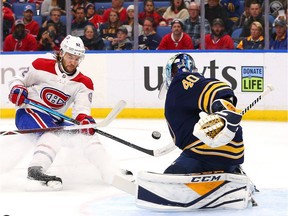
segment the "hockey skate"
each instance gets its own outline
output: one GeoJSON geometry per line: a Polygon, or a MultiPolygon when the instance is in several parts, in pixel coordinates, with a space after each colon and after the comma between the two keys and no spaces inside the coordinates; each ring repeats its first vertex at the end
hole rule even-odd
{"type": "Polygon", "coordinates": [[[25,188],[29,191],[57,191],[62,189],[62,179],[58,177],[54,176],[51,176],[43,173],[42,168],[41,166],[33,166],[28,168],[28,177],[27,175],[28,181],[29,183],[27,188],[25,188]]]}

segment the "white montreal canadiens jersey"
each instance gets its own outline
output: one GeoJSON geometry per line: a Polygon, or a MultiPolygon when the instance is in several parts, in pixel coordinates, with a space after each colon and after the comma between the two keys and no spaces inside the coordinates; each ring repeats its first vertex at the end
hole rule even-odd
{"type": "MultiPolygon", "coordinates": [[[[60,113],[64,114],[71,105],[73,109],[73,118],[76,118],[78,114],[82,113],[90,116],[90,111],[92,100],[92,96],[94,88],[92,80],[78,71],[71,76],[61,72],[58,67],[56,60],[39,58],[34,61],[28,69],[28,71],[23,73],[21,76],[16,76],[14,80],[10,82],[10,88],[16,85],[24,85],[28,90],[28,98],[31,100],[55,110],[60,113]]],[[[24,108],[36,108],[29,105],[25,105],[24,108]]]]}

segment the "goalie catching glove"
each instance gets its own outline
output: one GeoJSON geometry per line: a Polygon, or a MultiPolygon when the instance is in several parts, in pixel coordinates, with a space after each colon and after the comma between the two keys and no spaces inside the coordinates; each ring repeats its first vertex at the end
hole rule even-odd
{"type": "MultiPolygon", "coordinates": [[[[242,118],[242,115],[235,112],[229,109],[230,110],[223,109],[225,110],[218,111],[209,115],[203,112],[199,113],[200,118],[198,122],[194,125],[193,135],[198,138],[207,145],[211,147],[219,147],[225,145],[231,141],[234,137],[238,129],[240,122],[242,118]]],[[[219,101],[215,102],[219,104],[219,101]]],[[[234,107],[231,103],[230,105],[234,107]]]]}
{"type": "MultiPolygon", "coordinates": [[[[80,125],[95,124],[96,124],[95,120],[92,117],[85,114],[79,114],[76,118],[76,120],[80,122],[80,125]]],[[[89,128],[85,129],[81,129],[80,132],[84,134],[90,135],[94,135],[95,131],[94,128],[89,128]]]]}

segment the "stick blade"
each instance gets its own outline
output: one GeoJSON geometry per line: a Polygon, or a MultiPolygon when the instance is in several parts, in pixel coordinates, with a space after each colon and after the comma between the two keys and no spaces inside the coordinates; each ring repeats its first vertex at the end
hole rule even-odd
{"type": "Polygon", "coordinates": [[[268,88],[271,92],[272,91],[275,89],[273,85],[272,84],[268,84],[267,86],[267,90],[268,88]]]}

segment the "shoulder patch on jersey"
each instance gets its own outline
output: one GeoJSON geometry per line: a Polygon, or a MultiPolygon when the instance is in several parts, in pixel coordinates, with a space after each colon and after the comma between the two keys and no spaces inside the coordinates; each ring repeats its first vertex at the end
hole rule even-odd
{"type": "Polygon", "coordinates": [[[88,89],[93,90],[94,90],[94,85],[91,79],[80,72],[76,77],[71,80],[77,82],[84,84],[88,89]]]}
{"type": "Polygon", "coordinates": [[[56,61],[52,59],[39,58],[32,62],[33,67],[37,70],[40,70],[54,74],[57,74],[55,70],[55,67],[56,61]]]}

